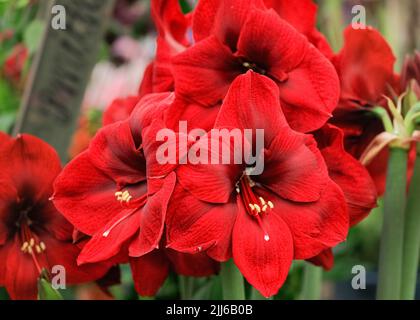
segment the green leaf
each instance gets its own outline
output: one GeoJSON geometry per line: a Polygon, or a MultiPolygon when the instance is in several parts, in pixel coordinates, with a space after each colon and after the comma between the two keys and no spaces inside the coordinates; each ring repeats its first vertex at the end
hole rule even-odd
{"type": "Polygon", "coordinates": [[[33,20],[29,25],[25,31],[24,36],[24,42],[29,51],[30,55],[36,52],[39,47],[45,28],[45,26],[43,22],[39,20],[33,20]]]}
{"type": "Polygon", "coordinates": [[[64,300],[62,296],[59,292],[59,291],[53,288],[50,282],[46,280],[46,271],[44,270],[38,280],[38,294],[39,300],[64,300]]]}

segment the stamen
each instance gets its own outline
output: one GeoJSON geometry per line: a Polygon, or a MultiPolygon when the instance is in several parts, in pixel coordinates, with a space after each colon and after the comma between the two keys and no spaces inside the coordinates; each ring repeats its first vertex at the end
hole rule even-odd
{"type": "Polygon", "coordinates": [[[131,201],[132,197],[128,191],[127,190],[125,191],[119,191],[115,193],[117,200],[118,201],[122,203],[127,203],[127,204],[131,201]]]}
{"type": "Polygon", "coordinates": [[[257,220],[257,222],[264,233],[264,241],[270,241],[270,237],[263,223],[261,216],[263,214],[267,214],[274,208],[274,204],[270,201],[268,201],[261,196],[257,197],[253,191],[253,187],[256,185],[255,182],[250,179],[248,175],[245,174],[237,184],[237,189],[238,193],[242,200],[245,206],[247,213],[251,216],[257,220]]]}
{"type": "Polygon", "coordinates": [[[129,217],[133,214],[139,209],[137,208],[133,209],[135,210],[130,211],[130,212],[119,219],[107,230],[101,235],[104,237],[108,237],[111,231],[118,225],[123,221],[129,217]]]}

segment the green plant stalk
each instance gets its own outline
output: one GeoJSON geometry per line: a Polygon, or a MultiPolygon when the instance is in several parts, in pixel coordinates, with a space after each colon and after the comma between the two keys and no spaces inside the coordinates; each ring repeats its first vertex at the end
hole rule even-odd
{"type": "Polygon", "coordinates": [[[384,215],[381,239],[380,248],[377,299],[382,300],[396,300],[400,299],[401,285],[404,232],[404,214],[406,203],[407,170],[408,150],[397,147],[391,147],[389,157],[386,181],[386,189],[384,197],[384,215]]]}
{"type": "Polygon", "coordinates": [[[417,148],[417,158],[415,164],[413,176],[410,185],[405,214],[405,223],[404,238],[403,257],[402,278],[401,299],[406,300],[412,300],[415,298],[420,246],[420,203],[419,199],[420,191],[420,145],[417,148]]]}
{"type": "Polygon", "coordinates": [[[181,276],[179,277],[180,291],[180,296],[182,300],[191,300],[194,293],[194,279],[191,277],[181,276]]]}
{"type": "Polygon", "coordinates": [[[243,277],[241,273],[236,266],[232,259],[224,263],[222,263],[220,277],[221,275],[223,294],[223,300],[245,300],[245,292],[244,281],[243,277]]]}
{"type": "Polygon", "coordinates": [[[303,282],[301,300],[321,300],[322,278],[322,268],[311,264],[307,262],[304,267],[303,282]]]}

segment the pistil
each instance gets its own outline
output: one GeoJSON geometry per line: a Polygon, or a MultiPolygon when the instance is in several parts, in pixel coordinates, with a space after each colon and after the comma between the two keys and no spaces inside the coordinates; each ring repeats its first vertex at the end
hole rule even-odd
{"type": "Polygon", "coordinates": [[[237,191],[241,198],[243,202],[246,212],[257,221],[264,233],[264,240],[269,242],[270,237],[263,223],[262,218],[262,214],[267,214],[274,208],[274,204],[270,201],[268,201],[262,197],[257,197],[253,191],[255,184],[248,175],[244,175],[238,183],[237,187],[237,191]]]}

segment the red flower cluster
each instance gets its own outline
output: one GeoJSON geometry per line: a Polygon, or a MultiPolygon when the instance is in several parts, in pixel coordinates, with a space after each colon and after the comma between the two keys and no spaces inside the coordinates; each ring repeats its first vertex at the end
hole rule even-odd
{"type": "Polygon", "coordinates": [[[5,286],[12,299],[37,299],[37,280],[43,268],[50,274],[54,266],[62,266],[66,272],[65,276],[67,284],[79,283],[92,281],[102,277],[109,270],[110,264],[91,264],[79,267],[75,261],[81,250],[73,244],[73,227],[56,209],[50,199],[53,192],[52,183],[61,170],[60,161],[55,151],[45,143],[34,137],[27,135],[23,135],[11,140],[7,135],[1,134],[0,139],[0,164],[2,169],[0,175],[0,187],[1,191],[0,206],[0,286],[5,286]]]}
{"type": "MultiPolygon", "coordinates": [[[[69,164],[55,182],[54,204],[77,229],[91,237],[78,259],[80,264],[104,261],[130,262],[137,291],[143,295],[154,295],[171,269],[181,274],[195,276],[209,275],[218,272],[218,263],[232,258],[246,279],[265,296],[275,295],[284,282],[293,259],[308,259],[327,268],[332,266],[331,248],[345,240],[349,227],[363,219],[376,204],[376,189],[366,169],[346,151],[349,126],[342,125],[338,114],[335,124],[328,123],[333,113],[377,103],[393,75],[385,72],[379,74],[384,83],[361,88],[353,85],[363,78],[349,66],[363,60],[348,53],[347,45],[338,56],[334,56],[328,44],[315,26],[317,6],[310,0],[200,0],[192,15],[183,15],[177,0],[154,0],[152,4],[152,12],[158,31],[156,59],[148,67],[137,99],[120,101],[106,112],[105,126],[92,141],[88,149],[69,164]],[[157,154],[163,143],[157,139],[158,131],[167,128],[175,130],[179,121],[187,121],[189,129],[202,128],[208,133],[195,139],[183,132],[176,132],[177,141],[185,138],[188,142],[185,150],[177,150],[180,156],[197,147],[204,151],[215,138],[211,129],[264,130],[264,147],[256,157],[264,162],[263,174],[253,175],[252,167],[232,161],[226,164],[159,164],[157,154]],[[134,106],[131,116],[125,120],[121,115],[129,113],[134,106]]],[[[346,39],[355,45],[365,46],[374,31],[347,31],[346,39]]],[[[246,140],[243,157],[250,158],[256,151],[255,140],[246,140]]],[[[220,157],[219,150],[209,150],[212,159],[220,157]]],[[[225,143],[224,148],[233,149],[232,141],[225,143]]]]}

